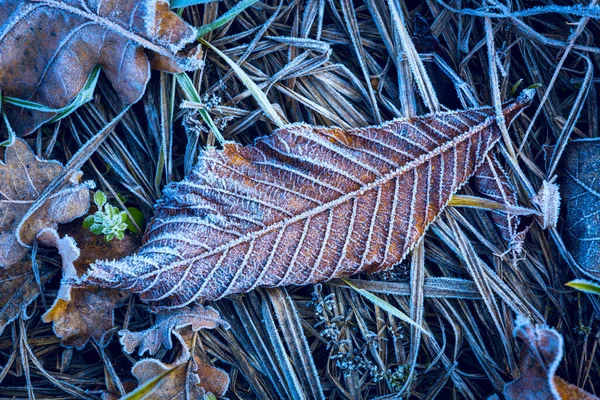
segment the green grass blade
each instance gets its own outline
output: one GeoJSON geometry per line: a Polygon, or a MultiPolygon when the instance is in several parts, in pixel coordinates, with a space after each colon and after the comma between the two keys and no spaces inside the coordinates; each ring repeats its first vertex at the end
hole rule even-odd
{"type": "MultiPolygon", "coordinates": [[[[198,33],[197,37],[199,41],[203,37],[210,32],[226,24],[235,18],[239,14],[259,0],[242,0],[224,14],[211,23],[202,26],[198,28],[198,33]]],[[[185,0],[180,0],[181,3],[186,2],[185,0]]],[[[192,0],[186,0],[188,2],[192,2],[192,0]]]]}
{"type": "Polygon", "coordinates": [[[407,315],[389,303],[382,299],[374,295],[368,291],[357,287],[349,279],[341,278],[348,286],[358,292],[362,296],[383,310],[391,314],[401,320],[420,330],[424,334],[431,337],[431,334],[424,329],[414,321],[407,315]]]}
{"type": "Polygon", "coordinates": [[[74,99],[66,106],[62,108],[56,109],[51,108],[38,103],[26,100],[5,96],[1,100],[5,102],[24,108],[47,113],[52,113],[57,114],[48,122],[55,122],[66,117],[79,107],[92,99],[93,95],[99,76],[101,70],[100,66],[96,66],[88,78],[82,89],[74,99]]]}
{"type": "Polygon", "coordinates": [[[170,5],[170,9],[182,8],[190,6],[204,4],[217,1],[221,1],[219,0],[171,0],[170,5]]]}
{"type": "Polygon", "coordinates": [[[589,293],[600,295],[600,284],[588,280],[582,279],[578,279],[569,282],[565,284],[565,285],[584,292],[589,293]]]}
{"type": "Polygon", "coordinates": [[[2,113],[2,116],[6,126],[8,134],[8,138],[4,141],[0,143],[0,147],[9,147],[13,144],[16,139],[16,135],[9,122],[8,119],[4,113],[2,113]]]}
{"type": "Polygon", "coordinates": [[[223,58],[250,92],[268,117],[280,128],[286,124],[269,101],[265,94],[235,62],[222,52],[204,40],[200,39],[201,43],[209,48],[223,58]]]}

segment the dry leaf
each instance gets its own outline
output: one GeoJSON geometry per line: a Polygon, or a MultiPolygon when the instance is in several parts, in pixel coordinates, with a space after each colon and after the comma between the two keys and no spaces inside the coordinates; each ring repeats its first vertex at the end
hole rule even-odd
{"type": "MultiPolygon", "coordinates": [[[[58,229],[59,236],[63,236],[68,235],[72,237],[81,249],[79,257],[73,261],[73,265],[80,276],[86,272],[90,264],[100,259],[103,259],[109,255],[116,258],[121,258],[132,254],[140,246],[140,238],[126,232],[122,240],[115,239],[108,242],[104,239],[104,236],[91,234],[90,230],[83,228],[81,220],[77,220],[68,224],[60,225],[58,229]]],[[[91,215],[94,210],[90,210],[91,215]]]]}
{"type": "MultiPolygon", "coordinates": [[[[0,293],[2,294],[0,316],[0,331],[18,315],[20,311],[34,300],[39,294],[39,285],[36,281],[31,261],[27,256],[28,249],[22,244],[31,245],[39,232],[46,229],[52,231],[61,223],[65,223],[84,214],[89,206],[89,183],[79,184],[80,174],[76,174],[66,186],[52,194],[33,211],[31,207],[54,178],[62,172],[63,168],[59,162],[38,159],[26,143],[20,139],[5,150],[5,162],[0,164],[0,240],[0,293]]],[[[40,273],[40,285],[52,275],[52,271],[42,266],[40,273]]]]}
{"type": "Polygon", "coordinates": [[[191,347],[194,333],[201,329],[213,329],[220,325],[229,328],[229,324],[220,318],[218,312],[212,308],[194,304],[193,306],[159,313],[153,326],[142,332],[132,332],[125,330],[119,332],[124,351],[131,354],[138,347],[138,354],[143,355],[146,351],[152,355],[156,354],[161,347],[172,350],[173,344],[171,336],[175,336],[182,345],[175,363],[166,364],[156,359],[142,359],[134,365],[132,372],[138,379],[140,385],[161,374],[178,366],[186,364],[186,368],[180,368],[161,381],[159,385],[146,399],[201,399],[209,392],[223,397],[229,385],[229,377],[225,372],[206,363],[197,356],[191,354],[191,347]]]}
{"type": "Polygon", "coordinates": [[[54,333],[61,339],[61,344],[67,347],[75,347],[79,349],[85,346],[89,339],[93,339],[100,344],[108,344],[110,338],[104,338],[105,334],[113,328],[114,322],[114,309],[121,305],[127,297],[123,291],[113,289],[95,288],[72,288],[70,294],[70,300],[59,299],[43,317],[44,322],[53,322],[54,333]]]}
{"type": "MultiPolygon", "coordinates": [[[[186,399],[206,399],[208,392],[218,396],[224,396],[227,391],[229,384],[229,377],[225,372],[208,364],[201,360],[198,356],[194,356],[193,360],[186,361],[186,366],[179,369],[162,380],[154,390],[144,398],[145,400],[186,399]]],[[[181,364],[166,364],[154,359],[143,359],[134,365],[132,369],[132,374],[139,380],[140,385],[159,375],[164,372],[176,367],[181,364]]]]}
{"type": "MultiPolygon", "coordinates": [[[[86,277],[86,282],[112,288],[126,288],[157,307],[178,307],[199,299],[211,300],[265,286],[299,285],[388,268],[398,263],[408,254],[453,195],[485,160],[489,151],[501,136],[492,108],[486,107],[391,121],[380,126],[347,130],[296,124],[279,129],[270,136],[257,139],[253,147],[227,143],[222,150],[208,150],[190,175],[181,182],[167,186],[144,237],[144,244],[136,255],[121,260],[94,263],[86,277]]],[[[518,99],[505,105],[504,116],[509,123],[531,102],[533,90],[525,90],[518,99]]]]}
{"type": "MultiPolygon", "coordinates": [[[[25,257],[18,263],[8,268],[0,268],[0,335],[8,324],[18,317],[19,313],[33,301],[39,294],[39,289],[32,267],[32,263],[30,259],[25,257]]],[[[43,285],[53,274],[55,270],[43,267],[40,272],[40,281],[43,285]]]]}
{"type": "MultiPolygon", "coordinates": [[[[150,66],[171,72],[198,69],[201,65],[200,47],[195,45],[197,30],[183,21],[180,17],[169,9],[169,0],[106,0],[102,1],[44,0],[0,0],[0,24],[2,32],[0,39],[0,85],[5,95],[35,102],[54,109],[65,107],[81,90],[94,67],[98,64],[112,84],[120,100],[127,104],[136,102],[142,95],[150,75],[150,66]]],[[[27,134],[50,118],[55,114],[30,110],[6,104],[4,109],[18,134],[27,134]]]]}
{"type": "Polygon", "coordinates": [[[146,351],[152,355],[156,354],[162,345],[167,349],[172,349],[173,345],[171,335],[174,335],[185,349],[187,346],[184,340],[178,332],[182,328],[188,327],[194,332],[203,329],[213,329],[220,325],[228,328],[229,326],[227,322],[221,319],[219,313],[211,307],[205,307],[195,304],[191,307],[188,307],[176,310],[171,310],[163,313],[159,313],[155,322],[152,327],[144,331],[138,332],[131,332],[127,330],[123,330],[118,333],[121,335],[120,341],[125,351],[130,354],[138,348],[138,354],[143,355],[146,351]]]}
{"type": "Polygon", "coordinates": [[[89,207],[89,183],[79,184],[80,174],[75,174],[66,186],[51,195],[35,210],[30,210],[30,208],[53,179],[63,171],[62,165],[58,162],[39,159],[35,155],[24,141],[16,140],[13,145],[7,148],[5,152],[5,163],[0,163],[0,213],[3,217],[0,221],[0,265],[8,267],[20,261],[28,250],[21,244],[30,245],[43,228],[56,228],[59,223],[66,223],[86,213],[89,207]]]}
{"type": "Polygon", "coordinates": [[[598,194],[600,190],[600,182],[597,177],[600,166],[600,139],[583,139],[570,142],[566,147],[563,156],[562,168],[559,168],[560,176],[560,186],[563,191],[565,216],[564,232],[563,236],[565,244],[576,262],[584,273],[593,278],[600,279],[600,235],[600,200],[598,194]]]}
{"type": "Polygon", "coordinates": [[[69,231],[73,236],[66,235],[62,237],[54,230],[42,230],[38,236],[38,240],[47,246],[52,246],[58,248],[63,264],[63,274],[60,291],[53,305],[43,316],[44,322],[52,322],[54,331],[64,346],[82,348],[90,338],[101,344],[109,344],[104,335],[114,327],[114,309],[122,305],[127,297],[127,292],[115,289],[110,289],[95,287],[78,287],[73,285],[79,281],[79,276],[85,272],[90,263],[109,254],[116,257],[123,257],[132,253],[137,247],[138,241],[130,235],[125,235],[124,239],[107,242],[102,237],[94,235],[82,227],[81,221],[77,220],[61,227],[61,231],[69,231]]]}
{"type": "Polygon", "coordinates": [[[534,327],[526,320],[518,317],[514,331],[514,336],[521,338],[524,342],[520,361],[521,377],[504,386],[504,395],[507,400],[548,400],[552,399],[561,400],[599,400],[596,396],[590,394],[556,376],[555,373],[563,356],[563,338],[556,330],[546,327],[534,327]]]}

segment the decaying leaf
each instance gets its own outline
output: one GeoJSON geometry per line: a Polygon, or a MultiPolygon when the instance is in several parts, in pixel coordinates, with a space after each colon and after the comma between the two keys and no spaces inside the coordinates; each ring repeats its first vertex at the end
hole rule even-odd
{"type": "Polygon", "coordinates": [[[166,349],[174,348],[171,337],[173,334],[180,342],[183,348],[187,346],[178,331],[184,327],[188,327],[194,332],[203,329],[213,329],[220,325],[227,327],[229,326],[227,322],[220,318],[219,314],[215,309],[194,304],[192,307],[188,307],[177,310],[171,310],[163,313],[159,313],[153,326],[145,331],[137,332],[131,332],[127,330],[123,330],[118,333],[122,336],[120,340],[125,351],[131,354],[138,347],[138,355],[143,355],[146,351],[152,355],[156,354],[162,345],[166,349]]]}
{"type": "Polygon", "coordinates": [[[62,172],[63,168],[59,162],[38,159],[26,143],[21,140],[16,140],[13,145],[7,148],[5,152],[5,163],[0,163],[0,216],[0,265],[8,267],[18,262],[28,252],[24,245],[30,245],[43,228],[56,228],[58,224],[67,223],[84,214],[89,209],[89,191],[91,184],[87,183],[78,183],[81,177],[80,173],[74,175],[66,186],[51,195],[35,210],[30,210],[30,208],[54,178],[62,172]]]}
{"type": "Polygon", "coordinates": [[[53,322],[53,330],[60,339],[63,346],[81,348],[87,343],[89,339],[93,339],[99,343],[109,342],[103,339],[104,335],[114,327],[114,309],[121,305],[126,298],[126,294],[119,290],[99,288],[72,288],[69,300],[59,299],[43,317],[44,322],[53,322]]]}
{"type": "Polygon", "coordinates": [[[90,338],[101,344],[109,342],[103,340],[105,334],[114,327],[114,309],[122,304],[127,297],[127,292],[120,290],[95,287],[71,287],[71,282],[79,281],[79,276],[85,273],[90,263],[109,254],[115,257],[123,257],[132,253],[137,247],[138,241],[130,235],[125,235],[124,239],[107,242],[101,237],[92,234],[82,227],[81,221],[77,220],[61,227],[60,231],[69,232],[72,236],[65,235],[61,238],[55,230],[42,230],[38,236],[38,240],[47,246],[57,247],[61,256],[63,265],[63,272],[61,288],[53,305],[43,316],[44,322],[52,322],[54,331],[64,346],[82,348],[90,338]]]}
{"type": "Polygon", "coordinates": [[[0,313],[0,331],[18,315],[21,309],[33,301],[39,294],[39,286],[51,276],[52,272],[43,266],[40,271],[39,282],[36,282],[31,260],[27,256],[28,249],[24,246],[33,243],[41,230],[54,231],[59,223],[66,223],[84,214],[89,206],[89,183],[79,184],[80,174],[75,174],[66,186],[52,194],[34,210],[30,208],[54,178],[62,172],[63,168],[60,163],[37,158],[26,143],[19,139],[5,150],[5,162],[0,164],[0,287],[2,309],[0,313]]]}
{"type": "MultiPolygon", "coordinates": [[[[0,85],[5,95],[38,103],[53,109],[59,109],[67,105],[81,90],[94,67],[99,64],[113,86],[120,100],[127,104],[137,101],[143,93],[150,74],[150,66],[172,72],[197,69],[201,66],[201,48],[195,45],[197,30],[183,21],[179,16],[170,10],[168,0],[107,0],[101,1],[81,0],[0,0],[0,24],[2,33],[0,37],[0,85]]],[[[36,111],[6,104],[4,109],[18,134],[27,134],[52,117],[53,113],[36,111]]]]}
{"type": "MultiPolygon", "coordinates": [[[[485,107],[461,111],[440,113],[408,119],[399,119],[374,127],[346,130],[297,124],[284,127],[246,147],[233,143],[226,143],[223,150],[208,150],[190,175],[182,181],[166,188],[144,237],[144,244],[136,255],[120,260],[94,263],[86,277],[87,284],[127,289],[157,307],[178,307],[199,299],[211,300],[263,286],[302,285],[351,275],[360,271],[371,272],[391,267],[401,261],[411,250],[448,202],[450,198],[476,171],[500,136],[493,109],[485,107]]],[[[505,106],[504,115],[509,124],[530,103],[534,91],[527,90],[505,106]]]]}
{"type": "MultiPolygon", "coordinates": [[[[0,335],[7,325],[17,318],[22,309],[28,306],[39,294],[39,287],[36,281],[32,266],[31,260],[26,257],[18,263],[8,268],[0,268],[0,335]]],[[[49,279],[55,271],[49,268],[42,268],[40,272],[40,282],[43,283],[49,279]]]]}
{"type": "Polygon", "coordinates": [[[563,238],[567,247],[574,259],[585,273],[594,278],[600,279],[600,212],[600,180],[598,179],[600,171],[600,139],[588,139],[586,140],[575,140],[568,144],[563,155],[563,168],[559,169],[560,175],[560,186],[563,192],[565,219],[563,238]]]}
{"type": "Polygon", "coordinates": [[[514,331],[514,336],[521,338],[524,342],[520,360],[521,376],[516,380],[506,385],[504,389],[504,395],[507,400],[597,400],[597,397],[584,391],[576,386],[568,383],[559,377],[554,375],[563,356],[563,338],[556,330],[546,327],[534,327],[526,320],[518,317],[514,331]]]}
{"type": "Polygon", "coordinates": [[[179,369],[163,379],[146,399],[185,399],[189,398],[202,399],[209,392],[223,397],[229,385],[229,377],[225,372],[208,364],[192,352],[193,334],[201,329],[215,329],[219,324],[229,329],[229,324],[220,318],[218,313],[215,309],[194,304],[193,306],[159,313],[153,326],[142,332],[132,332],[125,330],[119,332],[124,351],[131,354],[137,347],[139,356],[147,352],[152,355],[156,354],[161,347],[168,349],[173,349],[172,335],[177,338],[181,346],[176,361],[171,364],[165,364],[159,360],[150,358],[142,359],[134,365],[132,372],[141,385],[173,368],[184,365],[186,367],[179,369]]]}
{"type": "MultiPolygon", "coordinates": [[[[211,393],[218,396],[224,396],[229,386],[229,377],[224,371],[209,365],[203,361],[196,355],[194,358],[187,361],[183,367],[179,368],[160,382],[154,390],[143,399],[148,400],[157,400],[174,399],[178,400],[189,399],[203,399],[208,398],[207,394],[211,393]]],[[[178,365],[165,364],[155,359],[143,359],[137,363],[132,369],[132,373],[138,380],[141,385],[146,382],[167,371],[177,367],[178,365]]]]}
{"type": "Polygon", "coordinates": [[[80,249],[80,256],[73,261],[73,265],[79,275],[83,275],[87,270],[90,264],[97,260],[105,258],[109,253],[111,257],[120,258],[130,255],[139,247],[140,243],[139,237],[131,234],[125,234],[122,240],[114,240],[107,242],[103,236],[91,234],[90,230],[83,227],[80,219],[68,224],[60,225],[58,229],[59,236],[63,236],[68,235],[74,239],[80,249]]]}

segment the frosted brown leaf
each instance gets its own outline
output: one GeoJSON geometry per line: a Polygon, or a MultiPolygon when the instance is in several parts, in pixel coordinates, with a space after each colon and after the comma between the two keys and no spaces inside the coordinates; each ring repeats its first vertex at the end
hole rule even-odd
{"type": "MultiPolygon", "coordinates": [[[[477,170],[501,135],[491,107],[439,113],[408,119],[397,119],[378,126],[347,130],[296,124],[282,128],[246,147],[233,143],[225,144],[223,150],[207,150],[191,174],[182,181],[167,187],[143,239],[144,243],[137,254],[120,260],[99,262],[91,266],[85,283],[130,290],[157,308],[178,307],[199,299],[212,300],[264,286],[300,285],[389,268],[404,259],[447,204],[450,198],[477,170]]],[[[518,98],[505,105],[504,114],[509,124],[530,103],[534,91],[526,90],[518,98]]]]}
{"type": "MultiPolygon", "coordinates": [[[[67,105],[83,87],[93,68],[98,64],[112,84],[120,100],[127,104],[137,101],[143,93],[150,74],[150,67],[172,72],[196,69],[201,65],[200,47],[194,45],[198,31],[169,9],[169,1],[159,0],[105,0],[101,1],[83,0],[0,0],[0,87],[3,91],[3,95],[36,102],[53,109],[61,108],[67,105]]],[[[54,115],[52,114],[18,107],[7,104],[3,107],[18,134],[27,134],[54,115]]]]}

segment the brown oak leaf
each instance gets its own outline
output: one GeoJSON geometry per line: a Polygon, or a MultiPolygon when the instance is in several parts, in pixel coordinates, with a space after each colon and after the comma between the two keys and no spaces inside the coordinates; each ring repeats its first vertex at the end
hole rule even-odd
{"type": "Polygon", "coordinates": [[[533,326],[525,319],[517,318],[514,336],[521,338],[524,342],[520,360],[521,376],[516,380],[504,386],[504,395],[507,400],[598,400],[598,397],[588,393],[576,386],[568,383],[561,378],[554,375],[563,356],[563,338],[556,330],[547,327],[533,326]]]}
{"type": "Polygon", "coordinates": [[[39,294],[39,285],[43,283],[52,275],[52,271],[43,266],[40,269],[39,284],[36,279],[26,245],[31,245],[41,230],[54,231],[58,224],[66,223],[84,214],[89,206],[89,183],[79,184],[81,175],[77,172],[64,186],[48,196],[37,207],[32,208],[46,188],[64,169],[60,163],[37,158],[26,143],[19,139],[5,150],[5,162],[0,164],[0,288],[1,298],[0,331],[18,315],[20,311],[34,300],[39,294]]]}
{"type": "MultiPolygon", "coordinates": [[[[4,95],[35,102],[54,109],[65,107],[81,90],[94,67],[98,64],[112,84],[119,99],[126,104],[134,103],[142,96],[150,74],[150,67],[173,72],[198,69],[202,64],[200,47],[195,45],[197,30],[183,21],[178,15],[169,9],[169,0],[0,0],[0,86],[4,95]]],[[[27,134],[54,116],[53,113],[41,112],[6,104],[4,109],[17,134],[27,134]]]]}
{"type": "Polygon", "coordinates": [[[16,140],[13,145],[7,148],[5,152],[5,162],[0,164],[0,227],[0,266],[8,267],[20,261],[27,252],[25,245],[31,245],[40,231],[45,228],[56,228],[58,224],[68,223],[86,213],[90,205],[89,195],[90,183],[79,183],[80,173],[75,174],[64,187],[48,196],[35,210],[30,209],[51,181],[63,171],[63,166],[55,161],[44,160],[37,158],[26,143],[22,140],[16,140]]]}
{"type": "Polygon", "coordinates": [[[194,333],[201,329],[213,329],[220,325],[229,329],[229,324],[220,318],[219,313],[213,308],[196,304],[192,306],[159,313],[153,326],[146,330],[139,332],[131,332],[125,329],[120,332],[123,350],[130,354],[138,347],[138,354],[142,355],[146,352],[152,355],[156,354],[162,346],[167,349],[173,349],[172,336],[176,337],[181,346],[176,360],[171,364],[166,364],[157,359],[147,358],[139,361],[132,367],[132,372],[141,385],[150,380],[170,370],[177,368],[177,370],[165,377],[146,399],[185,399],[189,398],[202,399],[209,392],[223,397],[229,385],[229,377],[225,372],[208,364],[192,352],[194,333]]]}
{"type": "MultiPolygon", "coordinates": [[[[88,284],[114,288],[123,288],[135,293],[158,309],[183,306],[198,299],[212,300],[251,290],[258,286],[300,285],[389,268],[404,259],[447,204],[453,194],[463,186],[485,160],[488,153],[501,136],[492,107],[445,112],[407,119],[397,119],[378,126],[346,130],[298,124],[289,125],[255,141],[252,147],[227,142],[222,150],[206,150],[190,175],[182,181],[166,187],[144,236],[144,244],[136,254],[121,260],[94,263],[85,278],[88,284]]],[[[509,124],[531,102],[533,90],[525,90],[518,98],[505,105],[503,113],[509,124]]]]}
{"type": "Polygon", "coordinates": [[[155,359],[144,359],[135,364],[132,370],[133,375],[139,380],[140,385],[173,368],[177,368],[177,370],[165,377],[152,392],[147,395],[144,399],[149,400],[157,400],[172,399],[176,400],[191,399],[206,399],[208,392],[218,396],[224,396],[228,389],[230,380],[227,373],[206,363],[197,356],[195,356],[184,364],[165,364],[155,359]]]}

